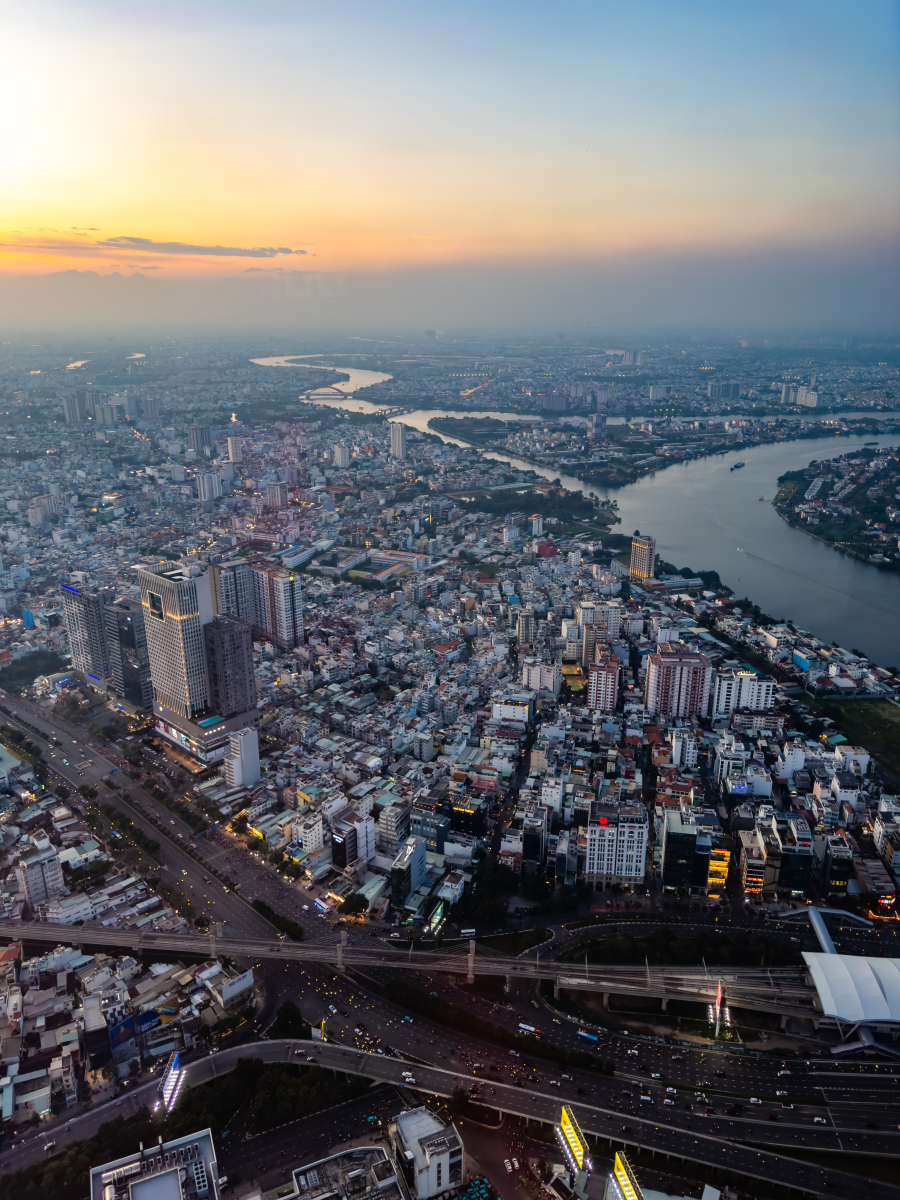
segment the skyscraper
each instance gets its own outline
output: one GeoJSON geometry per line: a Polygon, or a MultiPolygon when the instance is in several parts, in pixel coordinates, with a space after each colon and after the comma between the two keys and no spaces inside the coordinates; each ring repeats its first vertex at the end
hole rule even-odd
{"type": "Polygon", "coordinates": [[[229,735],[256,723],[257,714],[246,632],[239,627],[244,623],[226,617],[214,618],[210,574],[190,574],[181,568],[157,572],[139,570],[139,577],[158,731],[194,758],[206,764],[221,760],[230,749],[229,735]],[[215,621],[215,627],[208,635],[205,627],[215,621]],[[226,705],[226,712],[216,711],[219,703],[226,705]]]}
{"type": "Polygon", "coordinates": [[[143,569],[138,571],[155,706],[179,717],[190,719],[205,712],[210,701],[202,627],[213,615],[210,580],[208,575],[189,575],[181,568],[156,573],[143,569]]]}
{"type": "Polygon", "coordinates": [[[350,451],[348,447],[342,444],[339,444],[334,447],[334,465],[340,468],[345,468],[349,466],[350,462],[350,451]]]}
{"type": "Polygon", "coordinates": [[[210,427],[202,425],[188,427],[187,431],[188,443],[189,447],[195,450],[198,455],[207,455],[211,456],[213,451],[213,445],[210,427]]]}
{"type": "Polygon", "coordinates": [[[209,573],[212,585],[212,600],[214,613],[223,613],[255,623],[249,563],[239,558],[230,562],[211,565],[209,573]]]}
{"type": "Polygon", "coordinates": [[[391,422],[391,456],[396,459],[405,460],[407,451],[406,442],[406,426],[399,422],[391,422]]]}
{"type": "Polygon", "coordinates": [[[132,599],[120,599],[106,606],[104,611],[110,666],[110,693],[132,711],[151,711],[153,702],[152,684],[142,605],[132,599]]]}
{"type": "Polygon", "coordinates": [[[252,644],[252,629],[247,621],[224,614],[213,617],[203,628],[209,686],[209,708],[224,719],[253,708],[256,702],[256,690],[253,669],[252,644]]]}
{"type": "Polygon", "coordinates": [[[222,494],[222,484],[220,475],[216,472],[199,473],[196,478],[198,495],[198,499],[202,502],[221,498],[222,494]]]}
{"type": "Polygon", "coordinates": [[[254,627],[284,650],[302,644],[303,639],[302,594],[301,577],[283,568],[261,563],[251,566],[251,581],[254,627]]]}
{"type": "Polygon", "coordinates": [[[113,592],[104,589],[80,588],[61,583],[60,587],[72,661],[73,669],[96,683],[104,685],[109,673],[109,654],[104,613],[105,606],[113,601],[113,592]]]}
{"type": "Polygon", "coordinates": [[[651,537],[643,537],[637,534],[633,537],[631,547],[630,574],[633,579],[643,580],[653,578],[655,569],[655,540],[651,537]]]}
{"type": "Polygon", "coordinates": [[[233,463],[241,463],[243,460],[243,442],[241,438],[237,437],[228,437],[227,441],[229,461],[233,463]]]}

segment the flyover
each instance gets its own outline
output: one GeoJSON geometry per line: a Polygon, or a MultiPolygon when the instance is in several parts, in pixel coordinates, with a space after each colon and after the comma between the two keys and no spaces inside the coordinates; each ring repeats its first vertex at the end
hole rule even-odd
{"type": "Polygon", "coordinates": [[[236,957],[334,965],[339,971],[349,966],[360,970],[385,968],[430,973],[500,976],[510,979],[553,981],[555,989],[578,990],[715,1004],[721,985],[729,1006],[767,1009],[784,1017],[801,1016],[816,1019],[822,1015],[822,1006],[811,976],[805,967],[774,969],[729,967],[711,971],[703,967],[686,968],[584,965],[583,968],[537,957],[517,958],[480,950],[472,939],[467,952],[399,950],[383,940],[372,946],[370,939],[342,931],[339,937],[327,936],[306,942],[227,936],[222,925],[211,926],[209,934],[124,930],[100,926],[87,928],[43,922],[0,921],[0,938],[74,944],[118,946],[138,952],[211,956],[226,954],[236,957]]]}

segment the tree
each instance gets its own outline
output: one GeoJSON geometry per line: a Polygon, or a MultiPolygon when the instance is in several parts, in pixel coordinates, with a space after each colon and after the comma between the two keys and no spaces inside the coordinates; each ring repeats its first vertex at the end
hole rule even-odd
{"type": "Polygon", "coordinates": [[[340,906],[339,911],[342,916],[354,916],[363,915],[368,912],[369,906],[368,900],[362,893],[356,892],[347,897],[340,906]]]}

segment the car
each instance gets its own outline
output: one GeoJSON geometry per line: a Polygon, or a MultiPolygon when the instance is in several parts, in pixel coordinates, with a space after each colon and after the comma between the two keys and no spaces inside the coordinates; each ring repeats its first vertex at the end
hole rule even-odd
{"type": "Polygon", "coordinates": [[[508,1174],[511,1174],[513,1169],[510,1160],[506,1159],[508,1160],[504,1160],[504,1165],[506,1170],[508,1174]]]}
{"type": "Polygon", "coordinates": [[[662,1078],[660,1073],[651,1073],[651,1078],[656,1080],[660,1080],[662,1078]]]}
{"type": "MultiPolygon", "coordinates": [[[[827,1120],[823,1117],[817,1116],[814,1119],[814,1123],[823,1125],[827,1124],[827,1120]]],[[[897,1127],[900,1128],[900,1126],[897,1127]]]]}
{"type": "Polygon", "coordinates": [[[769,1113],[766,1117],[767,1120],[772,1121],[778,1121],[778,1116],[774,1113],[769,1113]]]}
{"type": "Polygon", "coordinates": [[[715,1071],[715,1075],[718,1077],[725,1077],[726,1073],[725,1071],[719,1069],[715,1071]]]}
{"type": "Polygon", "coordinates": [[[751,1105],[759,1105],[763,1102],[759,1098],[751,1097],[750,1102],[751,1105]]]}
{"type": "MultiPolygon", "coordinates": [[[[670,1095],[676,1095],[676,1088],[670,1086],[666,1088],[666,1093],[670,1095]]],[[[702,1097],[697,1097],[700,1098],[702,1097]]]]}
{"type": "Polygon", "coordinates": [[[540,1010],[540,1005],[534,1000],[532,1000],[531,1003],[532,1007],[536,1010],[540,1010]]]}
{"type": "Polygon", "coordinates": [[[50,1151],[51,1149],[55,1147],[56,1143],[53,1139],[44,1144],[43,1149],[46,1152],[50,1151]]]}
{"type": "Polygon", "coordinates": [[[515,1170],[519,1170],[519,1163],[517,1159],[513,1157],[512,1161],[513,1167],[515,1170]]]}
{"type": "Polygon", "coordinates": [[[672,1098],[666,1097],[664,1100],[664,1104],[667,1105],[674,1106],[675,1102],[672,1098]]]}
{"type": "Polygon", "coordinates": [[[778,1071],[778,1077],[786,1076],[791,1076],[791,1071],[787,1069],[783,1069],[778,1071]]]}
{"type": "Polygon", "coordinates": [[[627,1055],[632,1057],[636,1057],[639,1055],[639,1051],[635,1049],[627,1050],[627,1055]]]}
{"type": "Polygon", "coordinates": [[[328,1007],[328,1011],[333,1015],[337,1015],[337,1010],[334,1005],[329,1005],[328,1007]]]}
{"type": "Polygon", "coordinates": [[[790,1103],[783,1103],[782,1105],[782,1109],[789,1110],[793,1110],[794,1106],[790,1103]]]}
{"type": "Polygon", "coordinates": [[[784,1090],[776,1090],[776,1096],[782,1097],[786,1096],[790,1093],[784,1090]]]}

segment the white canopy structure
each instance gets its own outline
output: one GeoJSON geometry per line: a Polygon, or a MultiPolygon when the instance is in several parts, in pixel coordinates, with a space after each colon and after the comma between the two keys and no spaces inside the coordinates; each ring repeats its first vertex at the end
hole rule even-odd
{"type": "Polygon", "coordinates": [[[846,1024],[869,1024],[900,1023],[900,959],[864,957],[816,952],[804,952],[803,957],[810,971],[824,1014],[846,1024]]]}

